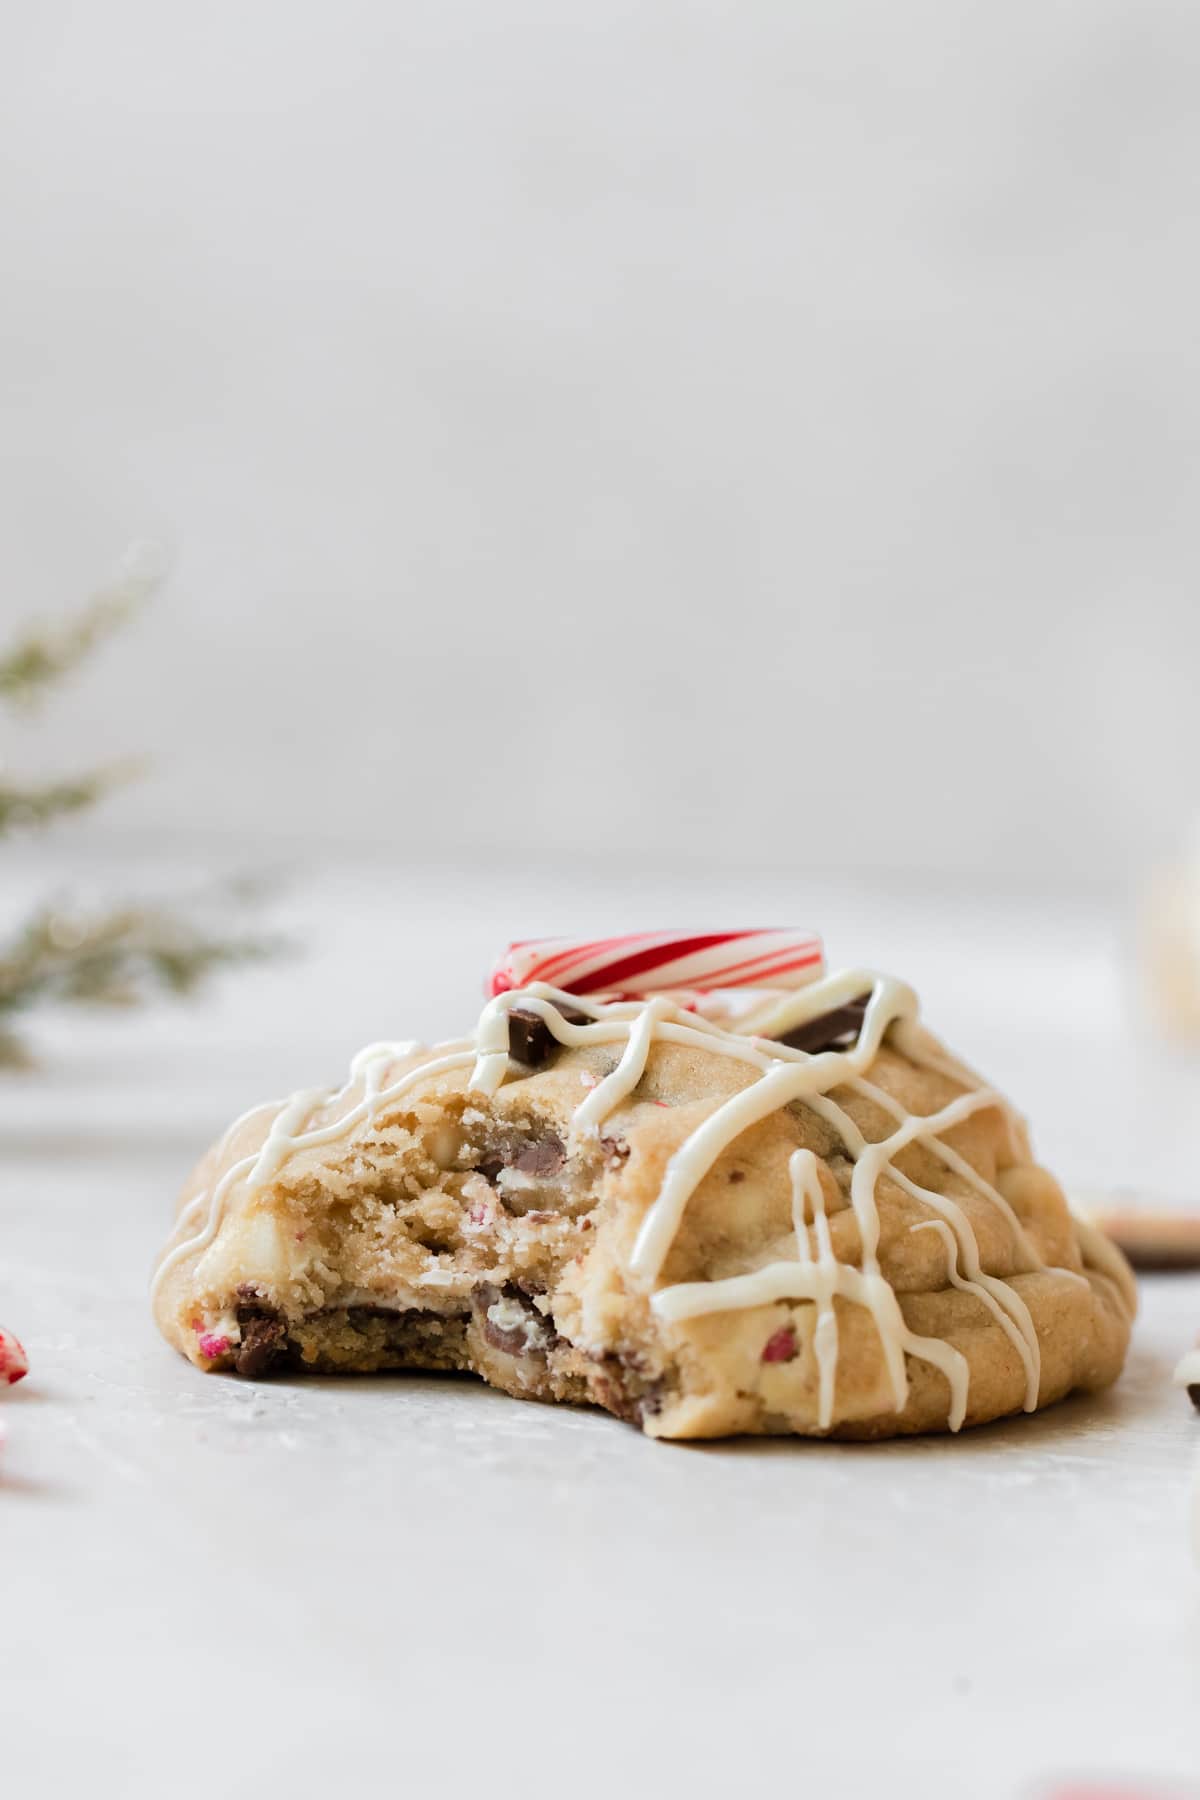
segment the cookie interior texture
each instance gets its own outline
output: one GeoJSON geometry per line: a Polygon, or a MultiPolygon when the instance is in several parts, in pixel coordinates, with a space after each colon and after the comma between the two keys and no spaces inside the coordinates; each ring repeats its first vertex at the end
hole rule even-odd
{"type": "MultiPolygon", "coordinates": [[[[578,1108],[622,1063],[626,1042],[559,1044],[543,1013],[512,1007],[507,1060],[495,1091],[481,1091],[464,1045],[385,1051],[336,1094],[304,1096],[245,1116],[203,1162],[187,1187],[155,1288],[155,1311],[164,1334],[198,1366],[257,1378],[283,1371],[467,1370],[520,1399],[591,1403],[667,1439],[757,1433],[873,1438],[978,1423],[1113,1382],[1123,1363],[1136,1299],[1121,1256],[1070,1213],[1057,1182],[1031,1159],[1022,1124],[998,1096],[927,1138],[918,1126],[979,1086],[916,1024],[887,1029],[865,1068],[816,1095],[777,1106],[735,1134],[691,1189],[652,1284],[634,1277],[640,1232],[662,1196],[666,1175],[715,1115],[763,1076],[721,1042],[651,1040],[639,1079],[598,1124],[579,1127],[578,1108]],[[842,1281],[823,1298],[762,1295],[806,1258],[842,1281]],[[917,1133],[875,1171],[867,1212],[855,1164],[914,1119],[917,1133]],[[732,1303],[710,1311],[697,1285],[722,1282],[732,1303]]],[[[838,1055],[858,1040],[863,1001],[847,1003],[844,986],[822,1027],[810,1017],[793,1032],[792,1059],[838,1055]]],[[[556,1017],[585,1026],[598,1015],[558,995],[556,1017]]]]}

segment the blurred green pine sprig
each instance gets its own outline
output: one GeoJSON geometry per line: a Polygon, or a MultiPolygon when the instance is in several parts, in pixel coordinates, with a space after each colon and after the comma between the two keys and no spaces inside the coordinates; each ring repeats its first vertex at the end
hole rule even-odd
{"type": "Polygon", "coordinates": [[[6,651],[0,651],[0,700],[25,708],[34,707],[54,684],[84,661],[103,642],[123,626],[146,605],[165,577],[166,561],[158,546],[140,543],[130,548],[109,585],[71,616],[52,624],[28,627],[6,651]]]}
{"type": "MultiPolygon", "coordinates": [[[[157,993],[189,995],[216,971],[276,956],[287,947],[279,938],[222,933],[203,923],[195,906],[128,903],[89,913],[57,903],[43,905],[6,941],[0,941],[0,1062],[26,1062],[25,1046],[11,1021],[39,1005],[132,1006],[157,993]]],[[[27,629],[7,652],[0,651],[0,700],[26,710],[40,703],[52,687],[142,609],[163,580],[164,566],[142,552],[128,559],[116,581],[73,617],[48,627],[27,629]]],[[[0,780],[0,838],[20,829],[36,829],[90,808],[143,765],[128,762],[49,782],[0,780]]],[[[255,890],[245,884],[226,893],[225,900],[252,900],[255,890]]]]}

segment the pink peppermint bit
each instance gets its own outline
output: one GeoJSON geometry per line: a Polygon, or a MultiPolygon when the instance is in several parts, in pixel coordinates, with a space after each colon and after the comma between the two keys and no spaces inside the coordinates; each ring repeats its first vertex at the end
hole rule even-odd
{"type": "Polygon", "coordinates": [[[214,1359],[226,1353],[231,1348],[231,1341],[229,1337],[212,1333],[204,1333],[199,1340],[199,1348],[202,1354],[206,1357],[214,1359]]]}
{"type": "Polygon", "coordinates": [[[29,1364],[26,1354],[20,1342],[10,1333],[0,1329],[0,1384],[14,1385],[28,1373],[29,1364]]]}
{"type": "Polygon", "coordinates": [[[778,1363],[792,1361],[798,1353],[794,1330],[789,1326],[784,1326],[774,1333],[768,1340],[762,1352],[761,1360],[765,1363],[778,1363]]]}

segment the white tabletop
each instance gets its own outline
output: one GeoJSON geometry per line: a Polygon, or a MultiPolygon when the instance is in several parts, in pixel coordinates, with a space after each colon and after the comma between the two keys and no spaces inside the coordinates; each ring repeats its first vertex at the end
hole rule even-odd
{"type": "MultiPolygon", "coordinates": [[[[290,910],[313,948],[309,961],[239,978],[210,1006],[42,1031],[43,1068],[0,1084],[0,1319],[24,1335],[34,1369],[0,1404],[8,1431],[0,1482],[0,1760],[5,1794],[200,1797],[267,1784],[274,1795],[425,1791],[476,1796],[566,1791],[1044,1796],[1080,1773],[1141,1775],[1185,1793],[1200,1774],[1200,1572],[1195,1564],[1200,1420],[1167,1378],[1200,1323],[1200,1278],[1148,1279],[1128,1371],[1113,1393],[960,1437],[867,1447],[796,1443],[657,1444],[605,1416],[519,1404],[471,1382],[421,1378],[247,1382],[201,1376],[158,1341],[145,1306],[146,1273],[186,1166],[235,1109],[289,1084],[334,1078],[357,1041],[386,1033],[450,1034],[471,1012],[482,961],[498,936],[607,918],[733,917],[734,883],[627,893],[504,878],[486,892],[454,875],[365,874],[304,889],[290,910]]],[[[1045,1159],[1082,1186],[1146,1182],[1180,1195],[1189,1184],[1200,1074],[1141,1045],[1126,1027],[1112,933],[1101,917],[841,898],[835,958],[875,956],[921,983],[932,1021],[1030,1110],[1045,1159]]],[[[783,885],[760,884],[760,917],[790,917],[783,885]]]]}

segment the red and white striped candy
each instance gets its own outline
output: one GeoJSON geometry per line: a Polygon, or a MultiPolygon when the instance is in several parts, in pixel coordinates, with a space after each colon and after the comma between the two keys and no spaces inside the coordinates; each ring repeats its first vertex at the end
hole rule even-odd
{"type": "Polygon", "coordinates": [[[20,1342],[10,1333],[0,1329],[0,1385],[11,1385],[22,1379],[28,1372],[28,1359],[20,1342]]]}
{"type": "Polygon", "coordinates": [[[491,972],[487,991],[493,996],[539,981],[578,994],[605,992],[637,997],[664,991],[751,988],[800,988],[821,976],[824,965],[822,941],[810,933],[779,930],[749,930],[711,933],[640,933],[597,940],[554,939],[513,942],[491,972]]]}

